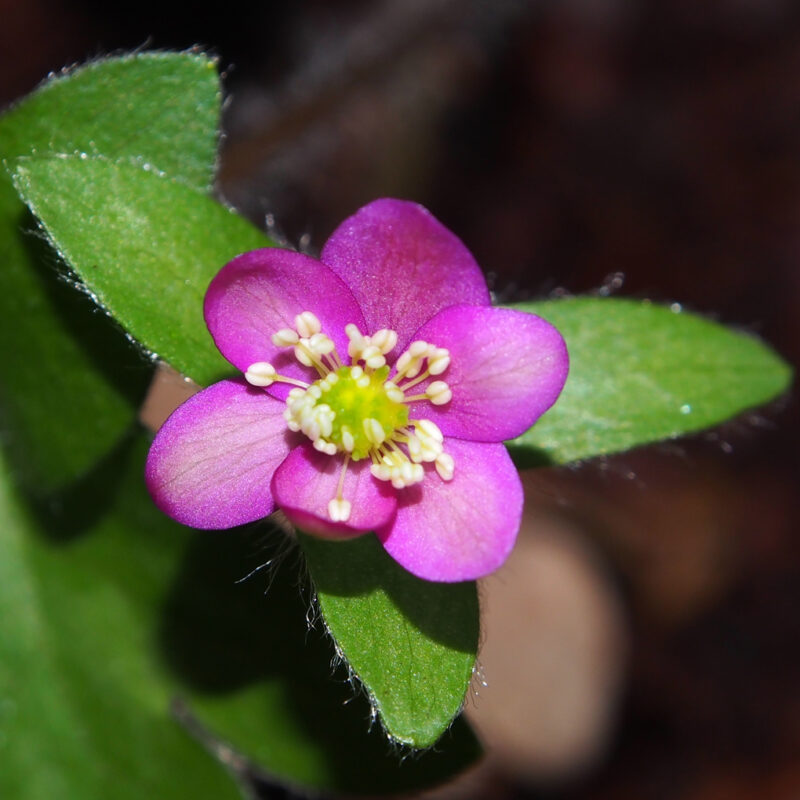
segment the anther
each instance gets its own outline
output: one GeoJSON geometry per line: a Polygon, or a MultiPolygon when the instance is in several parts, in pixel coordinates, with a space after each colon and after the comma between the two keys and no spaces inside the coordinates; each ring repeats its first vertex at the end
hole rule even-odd
{"type": "Polygon", "coordinates": [[[382,444],[386,437],[383,427],[377,419],[370,417],[363,420],[363,426],[366,437],[372,444],[377,445],[382,444]]]}
{"type": "Polygon", "coordinates": [[[274,344],[279,347],[287,347],[295,344],[299,341],[299,337],[296,331],[288,328],[285,328],[272,335],[271,339],[274,344]]]}
{"type": "Polygon", "coordinates": [[[452,480],[454,473],[454,459],[450,454],[441,452],[435,461],[435,468],[442,480],[448,481],[452,480]]]}
{"type": "Polygon", "coordinates": [[[275,381],[277,373],[275,369],[269,362],[257,362],[250,365],[245,374],[246,379],[252,386],[263,387],[269,386],[275,381]]]}
{"type": "Polygon", "coordinates": [[[351,503],[343,498],[337,497],[328,502],[328,510],[329,518],[334,522],[345,522],[349,519],[351,512],[351,503]]]}
{"type": "Polygon", "coordinates": [[[358,357],[361,360],[369,367],[373,369],[377,369],[385,365],[386,361],[379,348],[373,344],[371,344],[362,349],[358,357]]]}
{"type": "Polygon", "coordinates": [[[417,429],[418,433],[422,432],[436,441],[442,443],[444,439],[442,432],[437,425],[430,420],[425,419],[410,422],[417,429]]]}
{"type": "Polygon", "coordinates": [[[345,450],[350,453],[354,450],[355,444],[354,438],[352,434],[347,426],[342,426],[341,432],[342,444],[345,450]]]}
{"type": "Polygon", "coordinates": [[[320,438],[312,442],[313,447],[317,450],[328,455],[335,455],[337,451],[336,445],[330,442],[326,442],[326,441],[320,438]]]}
{"type": "Polygon", "coordinates": [[[318,318],[311,311],[305,311],[295,317],[295,324],[297,331],[302,338],[308,338],[321,331],[321,324],[318,318]]]}
{"type": "Polygon", "coordinates": [[[361,352],[367,344],[367,337],[363,336],[358,328],[355,324],[351,323],[345,326],[345,332],[349,339],[348,348],[348,354],[353,361],[359,360],[361,352]]]}
{"type": "Polygon", "coordinates": [[[432,375],[441,375],[448,367],[451,360],[450,355],[448,350],[443,348],[435,348],[432,355],[429,355],[428,360],[428,372],[432,375]]]}
{"type": "Polygon", "coordinates": [[[443,405],[449,402],[452,398],[452,392],[448,385],[443,381],[434,381],[426,388],[425,395],[433,405],[443,405]]]}
{"type": "Polygon", "coordinates": [[[397,344],[398,337],[395,331],[388,329],[381,329],[370,336],[370,342],[379,349],[382,354],[388,354],[397,344]]]}
{"type": "Polygon", "coordinates": [[[312,334],[308,341],[308,347],[315,355],[325,355],[332,352],[335,348],[334,342],[327,336],[320,332],[312,334]]]}
{"type": "Polygon", "coordinates": [[[299,362],[305,366],[309,367],[314,366],[314,362],[304,344],[305,341],[301,340],[294,348],[294,355],[299,362]]]}
{"type": "Polygon", "coordinates": [[[386,463],[380,463],[371,465],[371,474],[376,478],[383,481],[387,481],[391,480],[391,469],[386,463]]]}
{"type": "Polygon", "coordinates": [[[388,398],[395,403],[402,403],[405,398],[404,392],[391,381],[387,381],[384,385],[384,389],[388,398]]]}

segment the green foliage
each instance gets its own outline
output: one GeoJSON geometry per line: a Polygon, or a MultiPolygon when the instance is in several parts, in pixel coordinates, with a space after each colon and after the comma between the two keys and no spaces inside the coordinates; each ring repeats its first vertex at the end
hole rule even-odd
{"type": "MultiPolygon", "coordinates": [[[[4,171],[0,169],[0,260],[3,272],[3,291],[0,295],[0,407],[5,441],[10,446],[16,477],[41,494],[59,488],[86,471],[111,448],[132,421],[149,377],[149,365],[131,349],[121,332],[93,307],[92,302],[55,276],[55,258],[30,231],[36,227],[4,171]]],[[[215,162],[220,93],[214,63],[202,55],[145,54],[96,62],[48,82],[0,119],[0,161],[8,162],[32,154],[85,152],[149,165],[181,176],[182,180],[200,190],[210,187],[215,162]]]]}
{"type": "Polygon", "coordinates": [[[115,163],[102,158],[69,157],[28,158],[19,161],[13,178],[18,191],[42,224],[53,246],[91,290],[99,303],[138,341],[200,384],[208,384],[233,370],[216,349],[203,321],[203,297],[210,281],[223,265],[240,253],[270,244],[266,237],[246,221],[193,188],[129,163],[115,163]]]}
{"type": "Polygon", "coordinates": [[[562,464],[616,452],[705,429],[770,400],[786,390],[791,381],[791,368],[760,340],[690,313],[644,302],[620,299],[579,297],[567,299],[519,304],[512,307],[537,314],[553,323],[564,336],[570,355],[570,370],[565,389],[553,408],[530,430],[508,444],[516,461],[522,465],[562,464]]]}
{"type": "Polygon", "coordinates": [[[308,631],[305,618],[309,605],[297,585],[300,571],[295,550],[282,565],[241,583],[235,582],[275,553],[262,545],[266,532],[274,544],[280,535],[264,527],[220,533],[195,533],[169,520],[152,505],[141,480],[141,462],[148,444],[141,436],[121,446],[71,493],[67,506],[57,510],[19,497],[0,479],[0,699],[0,796],[22,800],[50,797],[101,798],[230,798],[238,796],[234,783],[169,715],[170,698],[179,695],[201,722],[258,763],[259,770],[290,784],[359,793],[395,791],[444,780],[474,759],[478,747],[465,725],[454,732],[443,751],[402,762],[377,727],[368,736],[369,710],[363,698],[356,699],[343,671],[331,676],[332,646],[321,631],[308,631]]]}
{"type": "MultiPolygon", "coordinates": [[[[172,562],[184,545],[186,536],[158,538],[158,529],[142,525],[141,507],[128,496],[123,508],[108,509],[124,460],[120,452],[74,492],[68,508],[55,515],[47,505],[26,503],[10,490],[5,468],[0,475],[0,618],[4,626],[0,642],[0,738],[2,745],[0,796],[22,800],[50,797],[127,798],[237,797],[234,784],[167,715],[168,701],[174,686],[161,669],[154,648],[153,620],[157,618],[164,588],[173,570],[172,562]],[[96,506],[88,504],[87,489],[96,506]]],[[[139,476],[129,470],[128,485],[139,476]]]]}
{"type": "Polygon", "coordinates": [[[415,578],[390,558],[373,535],[342,542],[331,542],[303,535],[300,540],[315,578],[315,587],[322,614],[337,644],[371,696],[382,721],[391,737],[417,748],[432,746],[460,709],[472,674],[479,637],[479,607],[475,582],[437,584],[415,578]]]}

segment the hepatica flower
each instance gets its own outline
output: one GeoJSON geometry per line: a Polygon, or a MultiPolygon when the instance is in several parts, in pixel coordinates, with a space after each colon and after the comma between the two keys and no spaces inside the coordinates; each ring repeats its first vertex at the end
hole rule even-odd
{"type": "Polygon", "coordinates": [[[147,486],[159,507],[179,522],[199,528],[228,528],[262,518],[279,506],[297,527],[322,537],[345,538],[374,531],[390,555],[414,575],[433,581],[461,581],[486,575],[502,563],[513,545],[521,520],[522,492],[519,477],[502,442],[526,431],[556,400],[567,376],[568,358],[563,338],[548,322],[528,313],[492,307],[484,278],[467,248],[421,206],[386,198],[369,204],[343,223],[326,243],[319,261],[296,252],[271,248],[245,253],[224,266],[207,291],[204,316],[218,349],[244,376],[211,385],[178,408],[155,436],[146,467],[147,486]]]}

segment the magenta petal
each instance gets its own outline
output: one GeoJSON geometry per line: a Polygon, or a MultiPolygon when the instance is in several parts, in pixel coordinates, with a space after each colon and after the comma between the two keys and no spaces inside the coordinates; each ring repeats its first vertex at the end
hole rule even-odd
{"type": "MultiPolygon", "coordinates": [[[[412,405],[412,417],[434,420],[444,434],[474,441],[502,441],[518,436],[529,428],[555,402],[565,383],[569,362],[565,342],[556,328],[541,318],[529,313],[507,309],[459,306],[444,310],[418,330],[414,337],[448,349],[451,355],[450,367],[434,380],[443,380],[450,386],[453,396],[449,403],[438,407],[424,400],[412,405]]],[[[410,391],[422,393],[430,380],[410,391]]]]}
{"type": "MultiPolygon", "coordinates": [[[[352,323],[364,327],[363,317],[354,296],[340,278],[317,260],[289,250],[267,248],[242,254],[227,264],[211,282],[205,298],[204,310],[206,322],[217,347],[228,360],[244,373],[251,364],[260,361],[270,362],[282,374],[305,380],[314,380],[319,376],[312,370],[301,366],[293,356],[292,348],[279,348],[272,343],[271,336],[282,328],[294,328],[294,317],[304,311],[311,311],[319,318],[323,330],[334,342],[340,355],[346,356],[348,339],[344,331],[346,325],[352,323]]],[[[289,388],[284,384],[273,384],[269,391],[277,397],[285,398],[289,388]]]]}
{"type": "Polygon", "coordinates": [[[452,582],[475,579],[490,573],[502,564],[512,549],[520,524],[523,501],[522,487],[516,470],[503,444],[469,442],[451,439],[445,441],[445,447],[455,460],[454,478],[448,482],[441,480],[435,470],[429,470],[423,483],[399,491],[397,513],[394,523],[376,532],[387,551],[400,565],[420,578],[433,581],[452,582]]]}
{"type": "Polygon", "coordinates": [[[387,524],[393,518],[397,504],[394,491],[390,485],[375,479],[370,473],[370,460],[349,463],[343,487],[343,497],[351,502],[351,515],[346,523],[334,523],[328,517],[328,502],[335,497],[344,457],[340,455],[332,456],[318,452],[309,443],[294,450],[275,473],[272,483],[272,491],[279,505],[293,523],[306,532],[337,538],[358,535],[387,524]]]}
{"type": "Polygon", "coordinates": [[[406,201],[383,199],[371,203],[343,222],[332,235],[323,249],[321,259],[348,283],[363,311],[369,333],[388,327],[398,332],[400,348],[407,343],[416,329],[439,310],[455,304],[488,305],[489,297],[485,281],[477,264],[462,242],[421,206],[406,201]]]}
{"type": "Polygon", "coordinates": [[[283,403],[239,381],[218,382],[193,396],[173,413],[158,432],[149,452],[145,473],[147,486],[155,502],[165,513],[184,524],[203,529],[228,528],[264,517],[273,511],[274,503],[270,489],[271,475],[290,451],[290,439],[283,416],[283,403]]]}

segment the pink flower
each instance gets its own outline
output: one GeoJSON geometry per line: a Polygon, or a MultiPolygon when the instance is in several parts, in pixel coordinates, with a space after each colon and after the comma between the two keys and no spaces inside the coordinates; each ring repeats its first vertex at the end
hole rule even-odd
{"type": "Polygon", "coordinates": [[[523,433],[555,402],[567,377],[568,357],[563,338],[549,323],[531,314],[492,307],[481,271],[463,244],[420,205],[385,198],[371,203],[341,224],[324,247],[320,261],[292,251],[268,248],[240,255],[223,268],[208,288],[204,307],[206,323],[221,353],[246,376],[213,384],[179,407],[157,433],[147,460],[146,481],[157,506],[180,522],[198,528],[228,528],[264,517],[279,506],[300,529],[322,536],[342,538],[374,531],[392,557],[414,575],[433,581],[458,581],[477,578],[497,569],[511,551],[521,520],[522,492],[519,477],[502,442],[523,433]]]}

